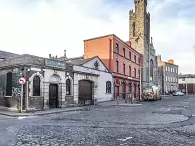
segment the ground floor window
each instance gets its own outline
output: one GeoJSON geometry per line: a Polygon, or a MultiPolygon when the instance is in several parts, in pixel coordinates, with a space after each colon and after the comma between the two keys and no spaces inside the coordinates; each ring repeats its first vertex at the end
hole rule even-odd
{"type": "Polygon", "coordinates": [[[12,96],[12,72],[8,72],[10,73],[7,73],[6,84],[6,96],[12,96]]]}

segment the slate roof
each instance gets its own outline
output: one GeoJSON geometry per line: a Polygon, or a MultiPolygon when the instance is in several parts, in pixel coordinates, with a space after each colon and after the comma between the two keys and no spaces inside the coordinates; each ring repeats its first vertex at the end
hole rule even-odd
{"type": "Polygon", "coordinates": [[[0,50],[0,59],[9,59],[14,58],[19,56],[21,55],[13,53],[0,50]]]}
{"type": "Polygon", "coordinates": [[[77,59],[75,58],[71,60],[71,59],[67,61],[68,63],[76,65],[82,65],[96,57],[97,56],[90,58],[87,59],[81,58],[78,57],[77,59]]]}

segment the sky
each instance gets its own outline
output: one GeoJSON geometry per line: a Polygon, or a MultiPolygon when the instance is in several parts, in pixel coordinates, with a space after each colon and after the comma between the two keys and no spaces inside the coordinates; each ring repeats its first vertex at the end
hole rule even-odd
{"type": "MultiPolygon", "coordinates": [[[[115,34],[123,40],[128,42],[129,36],[129,10],[134,9],[134,0],[0,0],[0,49],[6,51],[22,54],[30,54],[44,57],[48,57],[50,53],[53,56],[63,56],[65,49],[67,52],[67,57],[81,56],[84,52],[84,45],[83,40],[109,34],[115,34]]],[[[151,34],[157,55],[161,53],[162,60],[165,61],[172,58],[178,66],[179,64],[179,73],[195,73],[195,48],[192,47],[195,46],[195,0],[148,0],[148,4],[147,11],[149,11],[151,15],[151,34]]]]}

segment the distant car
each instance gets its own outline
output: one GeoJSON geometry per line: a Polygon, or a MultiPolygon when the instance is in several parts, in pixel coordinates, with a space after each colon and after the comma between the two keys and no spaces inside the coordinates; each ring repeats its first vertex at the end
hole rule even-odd
{"type": "Polygon", "coordinates": [[[184,96],[184,93],[180,92],[181,91],[177,91],[173,93],[173,96],[184,96]]]}

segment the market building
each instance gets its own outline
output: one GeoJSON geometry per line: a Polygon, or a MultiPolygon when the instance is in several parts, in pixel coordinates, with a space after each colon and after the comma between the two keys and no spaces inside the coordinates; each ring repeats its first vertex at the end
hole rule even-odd
{"type": "MultiPolygon", "coordinates": [[[[55,57],[45,58],[25,54],[11,59],[7,59],[0,62],[0,90],[1,94],[0,101],[0,106],[8,107],[8,108],[13,110],[17,110],[21,109],[21,85],[18,81],[20,77],[24,77],[26,80],[26,84],[23,85],[23,92],[22,97],[23,100],[22,105],[22,109],[26,111],[39,110],[62,107],[69,105],[74,104],[74,99],[72,95],[66,93],[66,88],[69,86],[73,86],[73,77],[71,71],[67,76],[67,64],[59,61],[55,57]],[[67,84],[67,80],[71,80],[69,84],[67,84]]],[[[69,91],[72,92],[74,91],[69,91]]]]}

